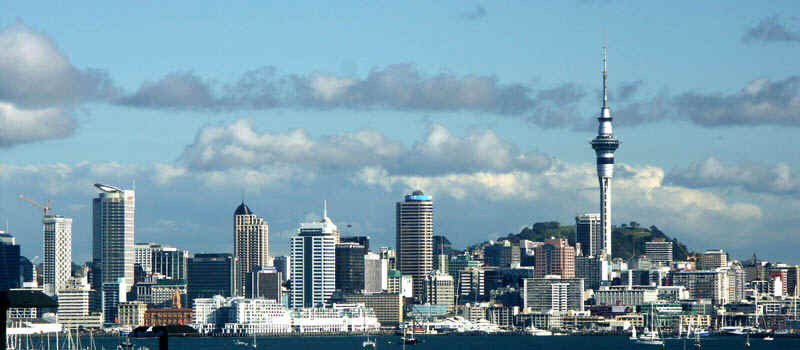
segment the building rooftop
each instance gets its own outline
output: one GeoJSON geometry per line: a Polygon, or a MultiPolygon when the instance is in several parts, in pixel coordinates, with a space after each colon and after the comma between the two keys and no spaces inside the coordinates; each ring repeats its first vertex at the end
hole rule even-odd
{"type": "Polygon", "coordinates": [[[251,215],[253,214],[249,207],[243,202],[237,207],[237,208],[234,214],[235,215],[251,215]]]}

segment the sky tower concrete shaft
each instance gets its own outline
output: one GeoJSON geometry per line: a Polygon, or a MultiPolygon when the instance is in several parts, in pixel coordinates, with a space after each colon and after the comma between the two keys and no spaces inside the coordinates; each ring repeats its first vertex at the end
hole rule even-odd
{"type": "Polygon", "coordinates": [[[612,258],[611,243],[611,178],[613,178],[614,158],[614,153],[619,146],[619,140],[613,136],[611,112],[607,102],[607,78],[608,74],[607,67],[606,47],[604,45],[603,50],[603,102],[600,116],[598,119],[599,123],[598,134],[591,144],[596,153],[598,178],[600,187],[600,205],[603,252],[603,256],[608,260],[612,258]]]}

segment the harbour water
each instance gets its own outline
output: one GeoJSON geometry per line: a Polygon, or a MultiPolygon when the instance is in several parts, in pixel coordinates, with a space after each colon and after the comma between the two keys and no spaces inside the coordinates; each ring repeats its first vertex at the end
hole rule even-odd
{"type": "MultiPolygon", "coordinates": [[[[474,349],[507,350],[566,350],[581,349],[604,350],[639,349],[669,349],[680,350],[684,349],[684,340],[666,340],[665,346],[642,345],[630,343],[627,337],[617,336],[594,337],[590,336],[554,336],[544,337],[522,336],[419,336],[420,344],[403,346],[399,337],[382,336],[375,338],[379,350],[395,349],[420,350],[470,350],[474,349]]],[[[348,349],[359,350],[365,337],[347,336],[340,337],[262,337],[257,339],[257,349],[284,349],[343,350],[348,349]]],[[[190,337],[186,338],[170,338],[169,349],[174,350],[210,350],[215,349],[248,350],[252,349],[253,338],[223,338],[190,337]]],[[[710,337],[703,339],[702,349],[707,350],[721,349],[727,350],[746,349],[744,337],[710,337]]],[[[777,338],[770,342],[757,338],[750,338],[750,349],[756,350],[765,349],[800,349],[800,338],[777,338]]],[[[94,339],[98,349],[115,350],[122,339],[118,337],[103,337],[94,339]]],[[[158,346],[156,339],[133,339],[134,349],[144,349],[157,350],[158,346]]],[[[694,350],[692,340],[686,340],[685,349],[694,350]]],[[[88,344],[89,338],[82,338],[83,348],[88,344]]],[[[29,349],[41,349],[35,342],[29,349]]],[[[31,340],[38,343],[36,339],[31,340]]]]}

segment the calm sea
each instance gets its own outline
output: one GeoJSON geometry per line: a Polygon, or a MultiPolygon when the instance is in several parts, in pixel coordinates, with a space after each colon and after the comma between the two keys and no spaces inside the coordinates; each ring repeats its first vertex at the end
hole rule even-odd
{"type": "MultiPolygon", "coordinates": [[[[377,337],[377,348],[381,350],[391,349],[424,350],[459,350],[480,349],[503,350],[533,350],[537,349],[558,350],[587,349],[606,350],[635,349],[662,349],[662,346],[631,344],[626,337],[555,336],[551,337],[511,336],[419,336],[421,344],[402,346],[399,337],[377,337]]],[[[256,340],[258,350],[271,349],[360,350],[364,337],[263,337],[256,340]]],[[[173,350],[195,350],[228,349],[251,350],[250,346],[234,344],[236,340],[252,344],[254,338],[171,338],[169,348],[173,350]]],[[[703,339],[703,350],[720,349],[729,350],[746,349],[744,337],[711,337],[703,339]]],[[[767,349],[800,349],[800,338],[777,338],[773,341],[768,342],[761,339],[751,338],[751,350],[767,349]]],[[[98,349],[115,350],[122,338],[96,338],[95,342],[98,349]]],[[[152,350],[158,349],[157,341],[153,339],[134,339],[135,348],[146,347],[152,350]]],[[[684,340],[667,340],[664,349],[684,349],[684,340]]],[[[691,340],[685,343],[686,350],[694,350],[691,340]]],[[[38,345],[33,344],[32,349],[40,349],[38,345]]],[[[87,338],[83,338],[82,345],[86,345],[87,338]]],[[[51,342],[51,349],[55,348],[51,342]]]]}

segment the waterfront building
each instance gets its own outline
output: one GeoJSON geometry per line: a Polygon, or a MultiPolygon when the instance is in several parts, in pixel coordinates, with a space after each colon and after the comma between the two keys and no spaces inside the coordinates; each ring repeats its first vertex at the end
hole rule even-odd
{"type": "Polygon", "coordinates": [[[229,320],[230,309],[233,298],[219,295],[208,298],[198,298],[194,300],[192,308],[193,312],[193,318],[192,327],[198,330],[199,334],[206,334],[221,330],[229,320]]]}
{"type": "Polygon", "coordinates": [[[236,209],[234,213],[234,225],[233,229],[234,233],[234,256],[236,263],[236,268],[235,277],[237,278],[234,292],[240,295],[245,289],[245,284],[248,273],[255,270],[263,266],[269,266],[269,226],[265,219],[254,214],[243,201],[236,209]]]}
{"type": "Polygon", "coordinates": [[[484,247],[484,263],[489,266],[504,267],[516,267],[520,266],[520,247],[511,243],[512,242],[506,240],[501,242],[495,242],[494,244],[484,247]]]}
{"type": "Polygon", "coordinates": [[[192,323],[193,318],[192,309],[190,308],[174,307],[168,308],[148,308],[145,313],[144,320],[144,325],[149,327],[156,326],[181,325],[188,325],[192,323]]]}
{"type": "Polygon", "coordinates": [[[362,334],[380,330],[380,324],[372,309],[364,306],[363,304],[334,304],[333,307],[299,308],[291,310],[293,331],[302,334],[327,333],[349,333],[362,334]]]}
{"type": "Polygon", "coordinates": [[[343,242],[336,245],[335,258],[336,262],[335,266],[336,282],[336,289],[346,293],[352,293],[364,290],[365,272],[365,255],[367,252],[366,248],[361,244],[352,242],[343,242]]]}
{"type": "Polygon", "coordinates": [[[91,287],[85,275],[80,277],[70,277],[57,293],[58,297],[58,306],[56,316],[57,322],[61,324],[65,328],[101,328],[103,319],[99,313],[90,313],[90,295],[91,287]]]}
{"type": "Polygon", "coordinates": [[[260,298],[274,300],[278,302],[281,302],[283,279],[282,273],[273,267],[267,267],[260,270],[251,272],[248,277],[246,285],[246,291],[245,296],[248,298],[260,298]]]}
{"type": "Polygon", "coordinates": [[[389,270],[387,274],[387,292],[391,294],[398,294],[405,298],[413,298],[413,280],[412,276],[406,275],[402,275],[401,271],[393,270],[389,270]]]}
{"type": "Polygon", "coordinates": [[[673,259],[673,242],[664,240],[663,238],[658,238],[649,242],[645,242],[645,254],[652,263],[667,266],[671,266],[673,259]]]}
{"type": "Polygon", "coordinates": [[[600,213],[588,213],[575,216],[576,230],[575,242],[580,246],[581,255],[588,257],[600,257],[604,256],[604,240],[601,217],[600,213]]]}
{"type": "Polygon", "coordinates": [[[364,257],[364,274],[363,291],[366,293],[378,293],[388,291],[388,262],[386,259],[382,259],[379,254],[368,252],[364,257]]]}
{"type": "Polygon", "coordinates": [[[535,250],[536,268],[534,271],[534,277],[541,278],[547,275],[557,275],[563,278],[571,278],[575,277],[575,249],[569,245],[567,239],[553,238],[545,241],[543,245],[538,246],[535,250]]]}
{"type": "Polygon", "coordinates": [[[122,326],[129,326],[134,328],[140,326],[145,325],[145,314],[148,309],[145,303],[138,301],[127,301],[119,304],[118,313],[119,324],[122,326]]]}
{"type": "Polygon", "coordinates": [[[232,254],[226,253],[217,253],[213,254],[195,254],[193,258],[188,259],[187,268],[187,293],[190,306],[194,299],[201,298],[208,298],[218,295],[225,297],[230,297],[235,295],[235,285],[238,280],[235,276],[235,260],[232,254]]]}
{"type": "Polygon", "coordinates": [[[448,274],[445,274],[438,271],[433,271],[425,278],[423,285],[424,292],[422,301],[426,304],[447,306],[450,311],[454,310],[455,300],[455,287],[453,277],[448,274]]]}
{"type": "Polygon", "coordinates": [[[45,295],[54,296],[65,285],[72,274],[72,219],[64,217],[60,215],[54,215],[46,214],[42,220],[43,226],[43,250],[42,279],[45,295]]]}
{"type": "Polygon", "coordinates": [[[4,231],[0,231],[0,291],[13,289],[21,287],[20,278],[21,273],[20,270],[20,246],[16,244],[15,238],[4,231]]]}
{"type": "Polygon", "coordinates": [[[363,304],[365,307],[373,310],[378,321],[382,327],[393,328],[397,328],[403,321],[403,298],[400,294],[394,293],[361,293],[357,294],[344,294],[341,300],[345,303],[354,304],[363,304]]]}
{"type": "Polygon", "coordinates": [[[718,268],[727,267],[728,262],[727,258],[727,254],[721,249],[714,250],[706,250],[699,258],[697,262],[697,270],[713,270],[718,268]]]}
{"type": "Polygon", "coordinates": [[[609,270],[607,261],[599,257],[581,256],[576,256],[574,264],[575,268],[575,277],[579,278],[583,278],[585,282],[584,285],[585,288],[595,290],[599,289],[603,281],[609,281],[608,272],[609,270]]]}
{"type": "Polygon", "coordinates": [[[584,292],[583,279],[577,278],[561,278],[557,276],[546,276],[543,278],[527,278],[523,279],[522,293],[523,309],[535,312],[553,312],[584,311],[584,292]]]}
{"type": "Polygon", "coordinates": [[[413,279],[413,298],[422,299],[424,281],[433,269],[433,255],[434,207],[432,197],[418,190],[406,196],[404,202],[396,202],[396,233],[397,269],[404,275],[410,275],[413,279]]]}
{"type": "Polygon", "coordinates": [[[338,231],[337,227],[327,215],[327,208],[324,204],[323,213],[323,218],[320,222],[301,223],[297,235],[290,238],[291,275],[292,274],[289,304],[292,308],[321,306],[327,304],[336,288],[335,257],[336,238],[333,233],[338,231]]]}
{"type": "MultiPolygon", "coordinates": [[[[262,299],[252,299],[234,298],[229,301],[230,308],[229,315],[224,327],[224,334],[250,335],[255,334],[283,334],[291,332],[292,326],[292,320],[290,311],[284,306],[274,300],[262,299]]],[[[214,317],[206,313],[204,316],[208,319],[214,317]]]]}
{"type": "MultiPolygon", "coordinates": [[[[92,270],[92,289],[98,293],[93,295],[92,308],[94,310],[106,312],[105,307],[99,308],[97,307],[105,304],[107,299],[112,301],[115,297],[107,297],[99,295],[106,289],[105,284],[109,283],[123,286],[127,289],[121,293],[126,294],[134,284],[134,263],[135,257],[134,242],[135,190],[125,190],[112,186],[95,184],[96,188],[100,190],[98,197],[93,199],[92,214],[93,225],[92,270]],[[119,283],[119,278],[123,278],[123,284],[119,283]]],[[[118,305],[114,304],[110,314],[116,314],[118,305]]],[[[106,322],[110,319],[105,317],[106,322]]]]}

